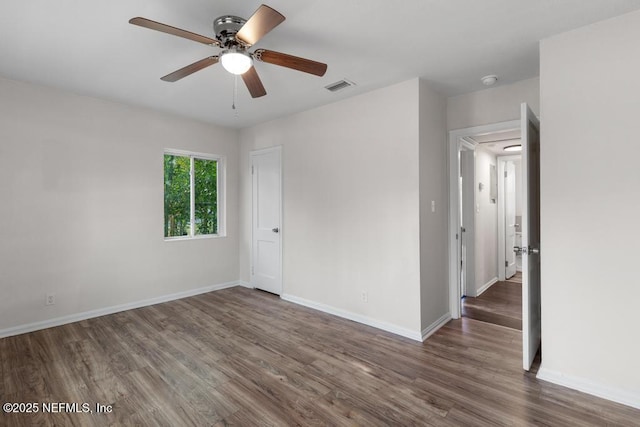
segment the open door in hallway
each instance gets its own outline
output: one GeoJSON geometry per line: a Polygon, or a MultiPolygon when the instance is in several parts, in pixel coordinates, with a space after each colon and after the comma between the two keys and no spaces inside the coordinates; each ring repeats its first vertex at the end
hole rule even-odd
{"type": "Polygon", "coordinates": [[[540,130],[539,121],[527,105],[525,102],[521,106],[522,167],[522,176],[523,180],[522,189],[522,259],[523,271],[522,284],[523,368],[528,371],[532,364],[541,342],[540,258],[539,254],[540,240],[540,130]]]}

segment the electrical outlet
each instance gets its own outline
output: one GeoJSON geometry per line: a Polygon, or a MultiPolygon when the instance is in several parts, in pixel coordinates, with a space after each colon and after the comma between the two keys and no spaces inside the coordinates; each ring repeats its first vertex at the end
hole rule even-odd
{"type": "Polygon", "coordinates": [[[53,293],[47,293],[46,296],[45,305],[55,305],[55,294],[53,293]]]}
{"type": "Polygon", "coordinates": [[[364,303],[368,303],[368,293],[366,291],[362,291],[361,298],[364,303]]]}

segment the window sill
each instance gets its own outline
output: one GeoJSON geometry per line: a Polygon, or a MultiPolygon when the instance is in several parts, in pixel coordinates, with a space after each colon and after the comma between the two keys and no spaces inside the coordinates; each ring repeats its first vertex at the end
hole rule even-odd
{"type": "Polygon", "coordinates": [[[185,241],[198,240],[217,239],[224,238],[227,236],[225,235],[201,235],[197,236],[184,236],[178,237],[164,238],[164,242],[172,242],[185,241]]]}

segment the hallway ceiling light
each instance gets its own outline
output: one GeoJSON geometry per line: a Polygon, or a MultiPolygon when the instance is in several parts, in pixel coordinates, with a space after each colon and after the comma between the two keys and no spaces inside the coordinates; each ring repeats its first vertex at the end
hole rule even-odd
{"type": "Polygon", "coordinates": [[[522,150],[522,146],[519,144],[515,145],[506,146],[503,151],[512,152],[519,152],[522,150]]]}
{"type": "Polygon", "coordinates": [[[482,83],[486,86],[491,86],[495,84],[498,80],[498,76],[496,75],[488,75],[481,78],[482,83]]]}

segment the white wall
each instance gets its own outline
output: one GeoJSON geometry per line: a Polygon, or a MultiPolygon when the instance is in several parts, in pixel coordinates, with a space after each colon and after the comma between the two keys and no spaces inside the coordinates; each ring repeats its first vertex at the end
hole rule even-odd
{"type": "Polygon", "coordinates": [[[420,219],[420,268],[421,290],[421,327],[423,331],[439,321],[445,320],[449,314],[448,263],[447,249],[448,199],[446,132],[446,99],[434,91],[428,82],[422,80],[418,83],[420,87],[419,112],[419,139],[420,219]],[[435,212],[432,212],[432,201],[435,202],[435,212]]]}
{"type": "Polygon", "coordinates": [[[496,87],[448,98],[447,103],[447,129],[451,130],[520,119],[520,106],[521,102],[527,102],[535,113],[539,114],[539,78],[533,78],[508,85],[496,87]]]}
{"type": "Polygon", "coordinates": [[[490,197],[490,169],[491,165],[495,166],[497,171],[497,160],[494,154],[479,145],[476,149],[475,178],[476,207],[475,212],[475,289],[468,288],[468,294],[475,297],[489,283],[498,278],[498,230],[497,226],[498,214],[497,203],[492,203],[490,197]],[[484,189],[478,189],[481,182],[484,189]]]}
{"type": "Polygon", "coordinates": [[[638,279],[638,230],[636,225],[640,216],[640,144],[637,139],[640,132],[640,12],[634,12],[544,40],[541,44],[541,105],[542,109],[541,180],[542,234],[541,238],[542,288],[542,368],[540,373],[543,377],[640,407],[640,332],[638,328],[638,302],[640,298],[638,279]]]}
{"type": "Polygon", "coordinates": [[[249,150],[278,145],[283,145],[284,212],[282,225],[284,294],[316,303],[379,322],[397,330],[415,334],[420,332],[419,175],[418,169],[419,79],[409,81],[246,129],[241,131],[240,201],[241,217],[240,246],[240,277],[249,282],[251,194],[249,167],[249,150]],[[368,291],[368,304],[361,300],[361,291],[368,291]]]}
{"type": "Polygon", "coordinates": [[[0,78],[0,287],[3,293],[0,299],[0,330],[59,317],[237,280],[238,270],[237,205],[237,133],[198,122],[0,78]],[[164,147],[227,155],[227,238],[192,241],[163,242],[163,151],[164,147]],[[54,306],[44,306],[46,292],[55,292],[57,301],[54,306]]]}

